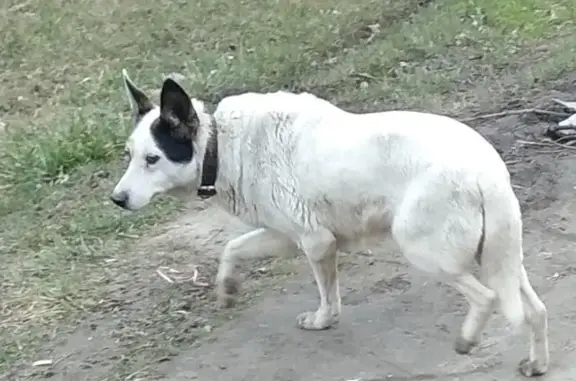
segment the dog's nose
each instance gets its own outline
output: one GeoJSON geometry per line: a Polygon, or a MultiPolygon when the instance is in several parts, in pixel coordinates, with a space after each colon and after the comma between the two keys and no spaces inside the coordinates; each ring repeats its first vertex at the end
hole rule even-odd
{"type": "Polygon", "coordinates": [[[120,192],[117,194],[112,194],[110,197],[111,201],[118,206],[122,208],[126,209],[128,201],[129,198],[127,193],[125,192],[120,192]]]}

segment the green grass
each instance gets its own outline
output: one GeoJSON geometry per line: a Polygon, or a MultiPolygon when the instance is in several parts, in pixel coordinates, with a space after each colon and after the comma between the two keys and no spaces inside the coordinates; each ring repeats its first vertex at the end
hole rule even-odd
{"type": "Polygon", "coordinates": [[[495,111],[511,98],[526,101],[541,83],[550,83],[576,68],[576,9],[570,0],[523,0],[497,1],[439,0],[425,4],[420,0],[363,0],[351,3],[333,0],[268,0],[252,3],[227,0],[171,1],[66,0],[18,2],[13,0],[0,4],[0,118],[0,182],[0,262],[0,347],[0,375],[29,359],[56,328],[68,325],[73,328],[79,319],[104,309],[100,301],[107,296],[108,285],[132,267],[136,260],[129,249],[136,236],[141,237],[177,214],[183,204],[167,197],[139,215],[118,212],[107,201],[107,196],[122,171],[121,148],[129,131],[128,107],[121,81],[121,68],[125,68],[141,87],[157,90],[165,73],[178,72],[187,76],[186,87],[195,97],[210,99],[214,92],[227,87],[245,87],[267,90],[283,88],[313,91],[348,109],[362,111],[409,107],[456,115],[484,110],[495,111]],[[102,262],[111,257],[122,260],[104,267],[102,262]]]}

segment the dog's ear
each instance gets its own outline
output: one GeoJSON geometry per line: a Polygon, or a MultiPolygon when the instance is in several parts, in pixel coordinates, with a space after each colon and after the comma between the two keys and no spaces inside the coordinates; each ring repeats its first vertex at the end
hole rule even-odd
{"type": "Polygon", "coordinates": [[[164,81],[160,97],[161,118],[168,123],[179,135],[191,138],[195,138],[199,122],[198,116],[193,106],[190,98],[183,88],[173,79],[168,78],[164,81]]]}
{"type": "Polygon", "coordinates": [[[154,105],[146,94],[140,89],[135,85],[129,77],[127,72],[124,68],[122,71],[123,79],[125,87],[131,106],[132,110],[135,115],[140,117],[144,115],[153,109],[154,105]]]}

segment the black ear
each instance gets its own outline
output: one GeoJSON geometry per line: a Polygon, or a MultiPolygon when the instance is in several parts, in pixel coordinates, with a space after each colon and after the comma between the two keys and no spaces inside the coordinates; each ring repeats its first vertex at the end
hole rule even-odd
{"type": "Polygon", "coordinates": [[[133,113],[138,116],[142,116],[154,108],[153,104],[145,93],[134,84],[129,77],[127,72],[124,68],[122,72],[125,87],[132,109],[133,113]]]}
{"type": "Polygon", "coordinates": [[[189,131],[180,131],[190,136],[194,136],[198,126],[198,117],[194,109],[190,98],[183,88],[178,83],[172,79],[169,78],[164,81],[160,96],[161,118],[176,128],[188,130],[189,131]]]}

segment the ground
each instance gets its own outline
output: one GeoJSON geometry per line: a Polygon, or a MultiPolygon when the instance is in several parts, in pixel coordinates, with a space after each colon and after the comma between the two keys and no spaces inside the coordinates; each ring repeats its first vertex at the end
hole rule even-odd
{"type": "MultiPolygon", "coordinates": [[[[244,280],[239,305],[230,310],[216,309],[212,284],[223,244],[248,228],[219,211],[209,200],[162,198],[144,212],[133,215],[114,208],[106,199],[125,164],[120,160],[123,142],[129,130],[127,105],[120,78],[124,66],[139,86],[156,91],[164,74],[183,73],[186,87],[192,95],[208,100],[222,89],[238,87],[266,90],[282,88],[312,91],[351,111],[371,111],[400,108],[428,110],[465,120],[475,115],[529,107],[549,108],[552,98],[576,99],[576,10],[570,0],[435,0],[362,0],[350,4],[337,0],[236,2],[230,0],[166,1],[77,0],[73,7],[65,0],[48,2],[7,0],[0,7],[0,193],[0,380],[269,380],[481,380],[514,379],[516,363],[527,354],[527,337],[512,334],[499,313],[494,316],[480,347],[469,356],[457,356],[451,348],[467,307],[458,293],[408,266],[398,253],[372,252],[342,254],[340,268],[344,309],[340,326],[323,332],[303,332],[294,327],[296,314],[315,307],[318,294],[304,258],[278,258],[243,264],[244,280]],[[196,267],[199,279],[190,281],[196,267]]],[[[573,193],[576,182],[574,149],[543,141],[543,130],[555,122],[526,114],[474,120],[469,123],[495,144],[508,164],[524,212],[526,265],[534,286],[549,309],[552,365],[547,381],[576,379],[569,363],[574,360],[576,313],[573,301],[576,269],[570,249],[576,239],[573,193]]]]}

